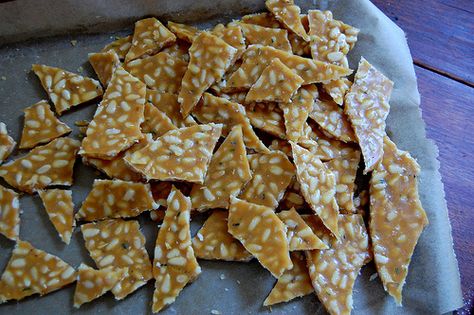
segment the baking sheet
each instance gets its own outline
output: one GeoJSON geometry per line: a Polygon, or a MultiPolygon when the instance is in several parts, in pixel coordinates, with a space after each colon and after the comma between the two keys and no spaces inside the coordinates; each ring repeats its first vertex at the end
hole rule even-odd
{"type": "MultiPolygon", "coordinates": [[[[340,0],[336,1],[296,1],[304,11],[311,8],[331,9],[335,17],[361,29],[357,45],[349,55],[351,68],[355,69],[360,56],[364,57],[395,82],[386,131],[399,147],[410,152],[421,164],[420,185],[420,197],[430,221],[415,250],[403,294],[404,308],[397,307],[392,298],[385,294],[379,279],[369,282],[369,278],[375,271],[372,265],[365,267],[356,282],[354,290],[354,314],[431,314],[448,312],[462,305],[458,267],[452,245],[451,232],[437,158],[437,148],[426,136],[419,108],[420,99],[410,53],[403,32],[367,0],[340,0]]],[[[63,1],[43,0],[40,5],[36,0],[17,1],[0,4],[0,120],[6,123],[12,135],[19,140],[23,118],[21,109],[48,97],[30,70],[32,63],[44,63],[93,76],[93,72],[87,61],[87,53],[97,51],[116,36],[132,33],[133,21],[141,17],[153,15],[165,20],[170,19],[181,22],[196,22],[205,26],[218,21],[226,21],[243,14],[264,10],[263,1],[229,1],[141,0],[63,1]],[[70,43],[77,40],[75,47],[70,43]]],[[[271,313],[270,309],[261,306],[276,280],[255,261],[248,263],[211,262],[200,260],[203,272],[195,282],[184,289],[174,304],[166,309],[162,314],[208,314],[214,309],[226,314],[248,314],[271,313]]],[[[152,280],[147,285],[122,301],[116,303],[110,294],[76,310],[72,308],[73,285],[43,297],[31,297],[19,302],[11,302],[0,306],[0,313],[5,314],[84,314],[88,313],[135,314],[151,313],[152,280]]],[[[37,247],[57,255],[76,267],[83,261],[94,266],[83,245],[82,237],[77,227],[69,246],[61,242],[42,207],[39,197],[24,195],[20,201],[22,210],[20,236],[37,247]]],[[[272,308],[272,314],[324,314],[324,310],[313,294],[272,308]]],[[[73,188],[73,198],[77,209],[88,192],[97,173],[78,162],[75,169],[75,184],[73,188]]],[[[96,104],[91,103],[68,112],[60,118],[75,130],[72,136],[78,135],[73,121],[92,118],[96,104]]],[[[147,249],[151,255],[158,228],[143,214],[139,219],[147,239],[147,249]]],[[[14,244],[0,236],[0,270],[5,267],[14,244]]],[[[204,218],[193,218],[192,228],[194,234],[204,218]]]]}

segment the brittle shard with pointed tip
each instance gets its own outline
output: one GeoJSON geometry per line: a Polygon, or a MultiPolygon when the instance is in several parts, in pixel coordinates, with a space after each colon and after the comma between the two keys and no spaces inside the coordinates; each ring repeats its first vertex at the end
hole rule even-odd
{"type": "Polygon", "coordinates": [[[105,52],[95,53],[91,53],[88,55],[88,59],[99,79],[103,86],[107,86],[109,83],[114,71],[117,67],[121,65],[120,59],[116,52],[112,50],[109,50],[105,52]]]}
{"type": "Polygon", "coordinates": [[[185,118],[183,118],[180,112],[180,105],[178,102],[178,97],[176,94],[168,93],[164,93],[154,90],[147,89],[146,93],[148,102],[152,103],[156,107],[170,118],[172,122],[176,127],[180,128],[192,126],[197,124],[193,117],[190,115],[185,118]]]}
{"type": "Polygon", "coordinates": [[[300,19],[300,15],[301,9],[296,5],[295,5],[293,0],[266,0],[265,4],[267,8],[275,17],[279,21],[287,28],[296,34],[304,40],[309,41],[310,39],[300,19]]]}
{"type": "Polygon", "coordinates": [[[121,60],[125,59],[125,57],[129,50],[132,44],[132,35],[129,35],[129,36],[118,38],[114,41],[105,46],[101,51],[102,52],[107,52],[112,51],[116,53],[121,60]]]}
{"type": "Polygon", "coordinates": [[[253,24],[240,23],[240,25],[244,34],[246,41],[249,45],[255,44],[259,44],[265,46],[270,46],[284,51],[291,52],[292,51],[288,37],[288,32],[284,29],[264,27],[259,25],[253,24]]]}
{"type": "Polygon", "coordinates": [[[142,132],[145,133],[151,133],[154,138],[160,137],[170,130],[174,130],[178,129],[172,122],[170,118],[156,107],[150,103],[146,103],[144,111],[144,121],[141,126],[142,132]]]}
{"type": "Polygon", "coordinates": [[[51,222],[59,234],[60,238],[67,244],[69,244],[75,224],[74,215],[74,206],[72,198],[72,190],[51,189],[49,190],[40,190],[39,193],[41,200],[51,222]]]}
{"type": "Polygon", "coordinates": [[[8,135],[8,132],[5,123],[1,122],[0,123],[0,165],[7,159],[12,152],[16,144],[16,143],[12,137],[8,135]]]}
{"type": "Polygon", "coordinates": [[[192,26],[184,24],[172,22],[173,21],[168,21],[167,25],[170,30],[171,31],[180,39],[190,43],[192,43],[194,40],[198,35],[200,31],[200,30],[192,26]]]}
{"type": "Polygon", "coordinates": [[[0,185],[0,234],[2,234],[6,237],[11,240],[16,240],[19,238],[20,220],[20,214],[19,195],[14,191],[6,188],[0,185]]]}

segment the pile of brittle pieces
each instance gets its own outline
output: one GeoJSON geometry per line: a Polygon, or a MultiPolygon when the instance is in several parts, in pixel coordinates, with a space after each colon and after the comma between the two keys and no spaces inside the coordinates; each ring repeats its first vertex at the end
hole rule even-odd
{"type": "Polygon", "coordinates": [[[99,81],[52,66],[34,64],[32,68],[50,98],[25,108],[24,125],[19,148],[30,150],[14,160],[7,160],[17,143],[9,136],[4,122],[0,124],[0,176],[4,181],[0,189],[0,233],[17,244],[0,279],[0,303],[37,294],[44,295],[75,282],[74,307],[93,301],[109,291],[120,301],[149,282],[156,284],[151,309],[155,314],[174,302],[186,285],[197,279],[201,272],[199,259],[246,262],[255,259],[276,279],[274,288],[262,302],[267,307],[313,293],[330,314],[351,314],[353,287],[362,267],[373,260],[384,288],[400,305],[408,267],[418,239],[428,221],[418,197],[417,176],[421,170],[410,154],[399,149],[386,135],[385,125],[393,83],[362,56],[355,72],[350,69],[347,56],[356,44],[359,30],[336,19],[330,11],[310,10],[304,14],[292,0],[266,0],[267,12],[253,14],[205,30],[171,21],[166,25],[155,18],[137,20],[132,35],[120,38],[88,56],[99,81]],[[95,268],[82,264],[76,268],[20,238],[21,193],[40,195],[46,213],[62,241],[69,244],[75,228],[79,228],[95,268]],[[76,212],[73,203],[73,170],[76,159],[102,173],[76,212]],[[87,102],[97,102],[97,107],[89,122],[77,122],[84,134],[80,141],[66,136],[73,130],[58,118],[72,108],[87,102]],[[150,224],[159,224],[154,253],[148,254],[138,217],[144,215],[150,224]],[[208,217],[196,235],[191,236],[190,221],[195,214],[208,217]],[[362,175],[369,181],[357,181],[362,175]]]}

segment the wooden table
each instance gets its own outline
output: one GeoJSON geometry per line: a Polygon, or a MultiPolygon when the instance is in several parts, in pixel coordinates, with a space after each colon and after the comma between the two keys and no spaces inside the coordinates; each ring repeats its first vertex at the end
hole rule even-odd
{"type": "Polygon", "coordinates": [[[439,147],[441,170],[452,227],[455,251],[458,260],[465,303],[464,310],[473,310],[474,282],[474,128],[474,1],[470,0],[371,0],[374,4],[406,32],[410,49],[413,56],[421,98],[422,113],[426,126],[428,137],[434,140],[439,147]]]}

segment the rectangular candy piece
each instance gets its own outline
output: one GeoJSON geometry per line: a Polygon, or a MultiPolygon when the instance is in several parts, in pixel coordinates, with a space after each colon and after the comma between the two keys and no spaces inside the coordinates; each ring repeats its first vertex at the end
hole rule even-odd
{"type": "Polygon", "coordinates": [[[289,250],[292,251],[308,250],[321,249],[328,249],[327,245],[322,242],[313,232],[310,228],[296,211],[293,207],[292,209],[286,211],[282,211],[277,214],[281,221],[286,225],[287,229],[287,238],[289,245],[289,250]]]}
{"type": "Polygon", "coordinates": [[[302,194],[312,209],[322,220],[325,226],[333,233],[336,238],[339,238],[337,222],[337,217],[339,212],[339,208],[335,198],[336,188],[335,176],[316,156],[309,151],[290,141],[292,148],[294,163],[296,167],[296,171],[297,179],[300,184],[302,194]]]}
{"type": "Polygon", "coordinates": [[[146,93],[147,97],[147,101],[152,103],[156,107],[170,118],[172,122],[176,127],[181,128],[192,126],[197,124],[192,116],[188,116],[185,118],[183,118],[180,112],[180,105],[178,102],[178,97],[176,94],[168,93],[162,93],[158,91],[154,90],[147,89],[146,93]]]}
{"type": "Polygon", "coordinates": [[[342,314],[349,315],[352,309],[352,297],[355,280],[363,266],[370,261],[371,257],[369,249],[368,236],[362,216],[355,214],[353,215],[338,215],[338,223],[340,236],[339,241],[331,236],[323,226],[317,219],[312,218],[314,230],[317,235],[327,243],[329,249],[306,251],[307,263],[312,284],[319,299],[322,303],[329,314],[336,315],[342,314]]]}
{"type": "Polygon", "coordinates": [[[428,223],[428,219],[419,199],[417,179],[421,168],[408,152],[399,150],[386,135],[384,141],[384,152],[382,160],[373,171],[370,183],[370,216],[369,227],[377,270],[386,291],[395,298],[396,302],[401,306],[402,300],[402,290],[405,283],[409,265],[417,242],[424,228],[428,223]]]}
{"type": "Polygon", "coordinates": [[[158,208],[154,201],[149,184],[137,183],[118,180],[102,180],[96,179],[90,192],[76,214],[76,219],[84,221],[94,221],[109,218],[125,218],[134,217],[145,211],[158,208]]]}
{"type": "Polygon", "coordinates": [[[75,224],[74,215],[74,206],[72,198],[72,190],[53,189],[48,190],[41,190],[38,192],[50,220],[53,225],[59,234],[60,237],[64,243],[69,244],[75,224]]]}
{"type": "Polygon", "coordinates": [[[15,241],[19,238],[20,220],[20,215],[21,211],[19,205],[19,195],[15,191],[6,188],[0,185],[0,234],[2,234],[7,238],[11,240],[15,241]]]}
{"type": "Polygon", "coordinates": [[[54,139],[69,133],[72,131],[68,126],[57,118],[51,110],[48,102],[43,100],[24,109],[24,123],[19,149],[27,149],[32,148],[39,144],[47,143],[54,139]]]}
{"type": "Polygon", "coordinates": [[[132,44],[132,40],[133,36],[129,34],[129,36],[116,38],[116,40],[109,44],[104,47],[101,51],[102,52],[114,51],[122,61],[125,57],[129,50],[132,44]]]}
{"type": "Polygon", "coordinates": [[[182,40],[178,39],[175,43],[170,46],[163,49],[162,52],[168,53],[170,56],[178,58],[186,62],[189,62],[189,55],[188,50],[189,52],[190,45],[189,43],[182,40]]]}
{"type": "Polygon", "coordinates": [[[127,63],[124,67],[130,74],[145,83],[148,88],[162,92],[177,93],[181,86],[181,82],[187,67],[187,63],[178,57],[174,57],[165,52],[160,52],[158,54],[148,57],[131,61],[127,63]]]}
{"type": "Polygon", "coordinates": [[[145,119],[141,126],[142,132],[145,133],[151,133],[154,138],[160,137],[170,130],[174,130],[178,129],[172,122],[170,118],[166,116],[166,114],[161,111],[156,107],[150,103],[147,102],[145,105],[144,116],[145,119]]]}
{"type": "Polygon", "coordinates": [[[279,21],[287,28],[299,36],[305,41],[309,41],[310,39],[300,19],[300,15],[301,9],[296,5],[295,5],[293,0],[266,0],[265,4],[267,8],[275,17],[279,21]]]}
{"type": "Polygon", "coordinates": [[[80,154],[84,156],[106,159],[111,159],[137,142],[143,137],[140,126],[144,119],[144,108],[146,92],[145,85],[122,68],[118,67],[115,71],[101,103],[100,103],[88,128],[86,137],[83,139],[80,154]]]}
{"type": "Polygon", "coordinates": [[[86,102],[95,99],[103,94],[103,90],[99,82],[93,79],[89,78],[58,68],[44,65],[34,64],[31,68],[40,80],[43,87],[48,94],[55,107],[56,111],[59,115],[68,110],[72,107],[86,102]]]}
{"type": "Polygon", "coordinates": [[[259,44],[265,46],[270,46],[288,52],[292,52],[289,40],[288,39],[288,32],[285,30],[277,28],[270,28],[257,25],[253,24],[240,23],[246,41],[248,45],[259,44]]]}
{"type": "Polygon", "coordinates": [[[259,154],[254,157],[251,162],[251,167],[253,174],[253,178],[245,187],[240,194],[240,198],[256,204],[263,205],[275,209],[282,198],[285,191],[295,173],[295,168],[284,153],[279,151],[272,151],[267,154],[259,154]]]}
{"type": "Polygon", "coordinates": [[[246,97],[246,102],[281,102],[288,103],[293,95],[300,87],[304,80],[293,71],[282,63],[279,59],[273,59],[267,67],[263,71],[258,79],[251,87],[246,97]]]}
{"type": "Polygon", "coordinates": [[[238,195],[242,188],[252,177],[250,168],[243,139],[242,129],[240,125],[235,125],[219,148],[214,154],[209,165],[206,177],[203,185],[195,184],[192,189],[190,195],[192,203],[192,208],[201,211],[216,208],[229,208],[229,197],[238,195]]]}
{"type": "Polygon", "coordinates": [[[0,279],[0,304],[12,300],[20,300],[28,296],[36,294],[44,295],[57,290],[75,281],[76,275],[75,269],[59,258],[55,256],[35,248],[28,242],[18,240],[7,265],[0,279]]]}
{"type": "Polygon", "coordinates": [[[245,50],[246,46],[245,38],[242,31],[240,24],[233,23],[229,23],[226,27],[222,24],[217,24],[213,29],[211,33],[221,39],[228,44],[238,50],[237,51],[231,63],[232,65],[238,59],[239,59],[245,50]]]}
{"type": "Polygon", "coordinates": [[[361,148],[365,165],[364,174],[374,169],[382,158],[383,154],[383,138],[385,135],[385,120],[388,115],[390,109],[389,100],[393,87],[393,83],[380,72],[371,65],[362,57],[355,77],[354,83],[345,97],[345,106],[344,110],[350,120],[355,133],[356,138],[361,148]]]}
{"type": "Polygon", "coordinates": [[[228,211],[214,210],[192,240],[193,248],[197,258],[211,260],[238,261],[242,261],[247,262],[253,258],[251,254],[244,248],[240,242],[231,235],[228,231],[227,221],[228,217],[228,211]]]}
{"type": "Polygon", "coordinates": [[[167,201],[168,205],[163,223],[158,233],[156,241],[153,265],[153,274],[156,281],[152,309],[153,313],[157,313],[165,306],[173,303],[184,287],[189,283],[195,280],[201,272],[201,270],[194,253],[191,241],[190,228],[190,218],[191,202],[189,198],[184,196],[180,191],[173,187],[167,201]]]}
{"type": "Polygon", "coordinates": [[[125,57],[125,61],[126,63],[146,55],[150,56],[157,53],[163,48],[172,45],[176,40],[176,36],[159,21],[155,18],[147,18],[135,22],[135,27],[131,46],[125,57]]]}
{"type": "Polygon", "coordinates": [[[342,106],[344,102],[344,97],[347,92],[350,88],[352,84],[352,82],[346,78],[341,78],[336,80],[330,81],[327,83],[323,83],[322,86],[326,92],[327,93],[331,96],[335,103],[342,106]]]}
{"type": "Polygon", "coordinates": [[[265,306],[270,306],[276,304],[290,301],[290,300],[310,294],[314,291],[309,275],[305,257],[301,253],[293,252],[289,255],[293,264],[293,268],[286,270],[280,278],[278,278],[275,285],[263,304],[265,306]]]}
{"type": "Polygon", "coordinates": [[[170,31],[174,33],[176,37],[187,42],[192,43],[194,40],[198,35],[200,31],[200,30],[192,26],[184,24],[172,22],[173,21],[168,21],[167,25],[170,31]]]}
{"type": "Polygon", "coordinates": [[[71,186],[73,181],[73,168],[80,143],[76,140],[69,138],[58,138],[43,146],[38,146],[31,150],[28,154],[0,166],[0,176],[10,185],[17,189],[31,194],[38,190],[43,189],[49,186],[58,185],[71,186]]]}
{"type": "Polygon", "coordinates": [[[8,135],[7,127],[6,127],[5,123],[1,122],[0,123],[0,165],[7,159],[12,152],[16,144],[16,143],[12,137],[8,135]]]}
{"type": "Polygon", "coordinates": [[[241,125],[244,138],[245,145],[259,152],[267,152],[269,151],[255,133],[246,114],[245,108],[240,104],[228,100],[224,98],[214,96],[208,92],[204,93],[201,101],[193,112],[193,116],[201,123],[209,123],[214,122],[223,124],[222,134],[225,136],[229,133],[233,126],[241,125]]]}
{"type": "Polygon", "coordinates": [[[121,65],[119,57],[115,51],[109,49],[109,51],[97,53],[90,53],[88,56],[89,63],[91,64],[96,74],[103,86],[107,86],[109,83],[113,73],[117,67],[121,65]]]}
{"type": "Polygon", "coordinates": [[[278,278],[287,270],[293,267],[289,254],[289,246],[286,237],[286,227],[271,208],[251,203],[232,197],[229,210],[228,225],[228,232],[241,242],[245,249],[251,253],[260,263],[265,268],[275,277],[278,278]]]}
{"type": "Polygon", "coordinates": [[[229,45],[224,41],[208,32],[201,32],[194,41],[189,51],[190,57],[190,61],[182,82],[180,93],[179,91],[178,101],[181,105],[181,114],[186,118],[196,105],[205,91],[213,84],[220,81],[224,74],[234,61],[237,49],[229,45]]]}
{"type": "Polygon", "coordinates": [[[282,27],[281,23],[270,13],[268,12],[264,12],[262,13],[258,13],[246,15],[241,18],[241,21],[244,23],[257,25],[270,28],[280,28],[282,27]]]}
{"type": "Polygon", "coordinates": [[[109,267],[97,270],[90,267],[83,263],[82,262],[78,269],[77,283],[74,294],[74,307],[77,308],[84,304],[92,301],[100,297],[110,290],[126,276],[128,271],[127,268],[115,268],[111,266],[109,267]]]}
{"type": "Polygon", "coordinates": [[[100,269],[112,266],[116,270],[119,268],[127,268],[129,273],[112,288],[112,292],[117,300],[121,300],[148,282],[152,277],[152,266],[147,252],[145,248],[145,236],[141,233],[138,221],[134,220],[111,219],[82,225],[81,228],[86,247],[91,257],[100,269]]]}
{"type": "Polygon", "coordinates": [[[136,171],[144,175],[147,180],[177,180],[203,184],[214,148],[222,132],[222,125],[218,124],[207,124],[205,125],[197,125],[170,131],[157,139],[144,148],[134,152],[125,158],[126,162],[136,171]]]}
{"type": "Polygon", "coordinates": [[[230,76],[227,82],[226,88],[231,89],[243,90],[248,89],[255,83],[262,73],[265,68],[273,59],[277,58],[286,66],[291,69],[304,80],[303,85],[338,79],[339,78],[350,74],[352,70],[338,66],[294,55],[290,53],[267,46],[251,45],[246,51],[243,56],[243,62],[240,68],[230,76]]]}

